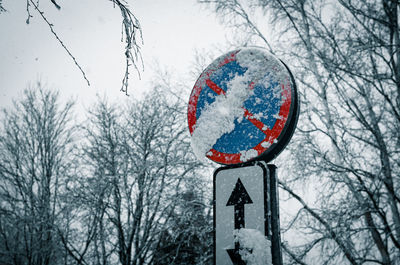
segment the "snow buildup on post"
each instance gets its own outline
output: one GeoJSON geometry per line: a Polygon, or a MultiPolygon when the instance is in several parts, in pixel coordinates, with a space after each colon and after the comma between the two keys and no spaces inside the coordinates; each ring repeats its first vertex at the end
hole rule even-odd
{"type": "Polygon", "coordinates": [[[239,253],[243,261],[245,261],[247,265],[268,265],[272,264],[271,244],[269,240],[259,231],[255,229],[247,229],[243,228],[238,230],[234,230],[234,240],[239,243],[240,247],[239,253]]]}
{"type": "MultiPolygon", "coordinates": [[[[222,135],[232,132],[235,128],[235,120],[239,123],[244,119],[244,103],[253,93],[252,89],[254,84],[262,81],[268,82],[272,79],[282,84],[283,78],[287,78],[286,72],[281,70],[286,68],[276,59],[261,49],[249,48],[243,48],[236,55],[236,59],[239,65],[247,70],[241,75],[236,74],[227,84],[227,90],[225,94],[216,95],[213,103],[205,106],[196,122],[191,140],[191,144],[196,157],[204,162],[206,154],[211,155],[210,151],[222,135]],[[270,71],[271,75],[266,81],[265,75],[270,71]]],[[[245,162],[259,155],[256,150],[251,149],[242,151],[240,160],[245,162]]],[[[280,89],[278,85],[278,92],[280,98],[280,89]]],[[[214,74],[218,74],[218,69],[214,74]]]]}

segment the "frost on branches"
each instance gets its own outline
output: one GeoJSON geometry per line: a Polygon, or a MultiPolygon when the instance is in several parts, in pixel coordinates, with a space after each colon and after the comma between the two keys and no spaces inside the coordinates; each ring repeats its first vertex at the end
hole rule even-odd
{"type": "Polygon", "coordinates": [[[240,248],[239,253],[243,261],[245,261],[247,265],[268,265],[272,264],[271,248],[271,244],[269,240],[259,231],[255,229],[247,229],[243,228],[238,230],[234,230],[234,240],[240,244],[240,248]]]}

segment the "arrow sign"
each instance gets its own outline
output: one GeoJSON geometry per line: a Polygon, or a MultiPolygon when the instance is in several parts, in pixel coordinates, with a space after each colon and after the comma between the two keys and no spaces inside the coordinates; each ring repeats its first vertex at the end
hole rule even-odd
{"type": "MultiPolygon", "coordinates": [[[[226,205],[227,206],[234,206],[234,228],[236,229],[245,228],[245,223],[244,204],[252,204],[253,202],[240,179],[239,177],[226,205]]],[[[239,251],[240,246],[236,241],[234,249],[227,249],[230,258],[234,265],[245,265],[245,262],[241,258],[239,251]]]]}
{"type": "Polygon", "coordinates": [[[239,251],[241,247],[238,241],[234,243],[234,230],[242,228],[259,230],[263,235],[268,235],[268,209],[266,205],[267,199],[268,182],[266,165],[260,161],[243,166],[232,166],[219,168],[214,173],[214,249],[215,253],[214,260],[214,265],[245,265],[245,263],[241,258],[239,251]]]}
{"type": "Polygon", "coordinates": [[[244,205],[247,204],[252,204],[253,202],[251,199],[244,186],[239,177],[238,179],[233,190],[227,203],[226,206],[234,206],[234,228],[237,229],[243,228],[245,227],[244,212],[244,205]]]}

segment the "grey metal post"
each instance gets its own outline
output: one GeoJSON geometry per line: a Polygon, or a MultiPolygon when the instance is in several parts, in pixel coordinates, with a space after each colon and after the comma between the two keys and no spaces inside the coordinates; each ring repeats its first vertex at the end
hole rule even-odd
{"type": "Polygon", "coordinates": [[[276,173],[277,167],[272,164],[268,164],[269,177],[270,189],[270,198],[271,220],[271,241],[272,263],[274,265],[283,265],[281,246],[280,228],[279,207],[278,184],[276,173]]]}

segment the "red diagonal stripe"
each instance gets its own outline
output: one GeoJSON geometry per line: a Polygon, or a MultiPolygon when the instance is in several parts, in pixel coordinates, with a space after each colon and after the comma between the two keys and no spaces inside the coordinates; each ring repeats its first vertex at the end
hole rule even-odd
{"type": "Polygon", "coordinates": [[[253,114],[248,111],[247,109],[243,108],[245,112],[244,117],[248,120],[260,130],[265,134],[267,135],[270,131],[266,125],[265,127],[265,124],[259,120],[255,118],[253,114]]]}
{"type": "Polygon", "coordinates": [[[213,91],[219,95],[223,94],[224,96],[226,93],[226,92],[216,84],[212,81],[209,79],[207,79],[206,82],[207,86],[209,86],[213,91]]]}

